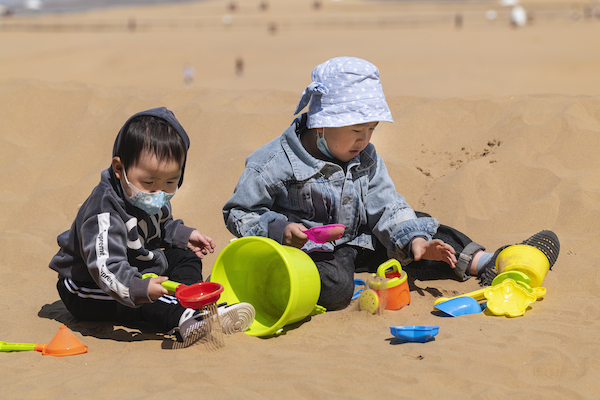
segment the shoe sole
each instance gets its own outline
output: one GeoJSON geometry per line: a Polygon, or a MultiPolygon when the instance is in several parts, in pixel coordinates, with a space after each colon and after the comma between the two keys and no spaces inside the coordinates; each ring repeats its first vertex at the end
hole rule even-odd
{"type": "Polygon", "coordinates": [[[223,333],[229,335],[247,330],[252,324],[255,318],[255,309],[250,303],[238,303],[227,307],[219,311],[219,317],[223,333]]]}
{"type": "Polygon", "coordinates": [[[522,244],[528,245],[536,248],[543,252],[547,258],[549,262],[549,268],[552,269],[552,267],[555,263],[558,257],[560,250],[560,244],[559,240],[557,236],[554,232],[548,230],[544,230],[533,235],[521,243],[522,244]]]}
{"type": "Polygon", "coordinates": [[[181,342],[179,342],[177,348],[185,348],[190,346],[194,344],[203,338],[207,336],[209,331],[206,324],[202,322],[189,327],[188,328],[184,335],[180,333],[179,334],[181,342]]]}

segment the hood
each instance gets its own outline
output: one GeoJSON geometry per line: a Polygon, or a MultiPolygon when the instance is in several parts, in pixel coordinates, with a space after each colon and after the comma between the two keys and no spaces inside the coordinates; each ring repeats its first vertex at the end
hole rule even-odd
{"type": "Polygon", "coordinates": [[[190,146],[190,140],[184,129],[174,115],[173,112],[164,107],[159,107],[137,113],[128,119],[120,130],[115,141],[113,148],[112,156],[115,157],[118,146],[122,133],[132,119],[139,116],[152,116],[160,118],[166,121],[172,126],[182,139],[185,145],[186,154],[184,160],[182,167],[181,176],[178,187],[182,185],[187,157],[187,152],[190,146]]]}

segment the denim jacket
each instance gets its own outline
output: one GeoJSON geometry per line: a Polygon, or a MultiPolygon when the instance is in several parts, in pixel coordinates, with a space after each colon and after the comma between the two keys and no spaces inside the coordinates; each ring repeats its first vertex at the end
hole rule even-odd
{"type": "Polygon", "coordinates": [[[348,244],[374,250],[375,238],[386,246],[388,255],[407,265],[412,260],[410,251],[405,247],[413,239],[420,236],[430,240],[440,224],[433,218],[417,218],[414,211],[396,191],[382,158],[378,156],[373,145],[369,144],[361,153],[347,163],[346,169],[336,163],[316,159],[305,150],[300,141],[299,134],[305,129],[306,113],[298,118],[277,138],[257,150],[247,157],[245,168],[232,196],[223,208],[224,218],[228,229],[237,237],[248,236],[272,237],[268,228],[274,224],[300,223],[308,228],[332,223],[343,224],[347,227],[342,237],[335,242],[322,245],[308,241],[302,249],[306,251],[332,251],[335,245],[348,244]]]}

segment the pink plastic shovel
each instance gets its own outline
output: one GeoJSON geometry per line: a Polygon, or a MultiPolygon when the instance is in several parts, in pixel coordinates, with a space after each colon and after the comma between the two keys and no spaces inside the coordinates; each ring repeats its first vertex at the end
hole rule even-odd
{"type": "Polygon", "coordinates": [[[322,244],[328,242],[334,241],[342,237],[345,229],[345,225],[341,224],[331,224],[329,225],[319,226],[311,228],[302,232],[306,234],[311,241],[322,244]]]}

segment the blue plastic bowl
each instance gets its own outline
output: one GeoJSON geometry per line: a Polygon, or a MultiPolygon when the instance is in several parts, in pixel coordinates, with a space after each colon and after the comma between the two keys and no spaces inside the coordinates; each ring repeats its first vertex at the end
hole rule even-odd
{"type": "Polygon", "coordinates": [[[391,326],[390,330],[393,336],[399,339],[411,342],[425,342],[437,335],[439,332],[439,326],[391,326]]]}

